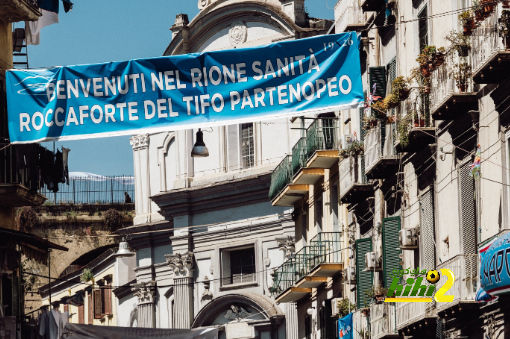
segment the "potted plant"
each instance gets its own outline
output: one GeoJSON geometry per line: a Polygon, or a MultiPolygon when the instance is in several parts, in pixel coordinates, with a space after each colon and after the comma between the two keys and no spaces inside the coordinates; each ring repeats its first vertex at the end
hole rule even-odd
{"type": "Polygon", "coordinates": [[[377,126],[377,125],[379,121],[380,120],[373,116],[364,116],[363,119],[363,128],[367,131],[377,126]]]}
{"type": "Polygon", "coordinates": [[[375,287],[373,286],[368,290],[365,291],[366,296],[369,298],[374,300],[376,304],[380,304],[383,303],[388,292],[388,290],[379,284],[379,285],[375,287]]]}
{"type": "Polygon", "coordinates": [[[396,94],[392,93],[391,92],[383,101],[387,108],[390,109],[394,108],[398,106],[400,102],[399,98],[396,94]]]}
{"type": "Polygon", "coordinates": [[[422,51],[416,60],[419,63],[423,76],[428,77],[430,76],[431,70],[429,64],[430,63],[432,59],[432,55],[434,55],[436,51],[436,50],[435,46],[425,46],[422,51]]]}
{"type": "Polygon", "coordinates": [[[412,120],[412,116],[411,114],[407,114],[403,117],[398,119],[397,122],[397,128],[399,143],[402,148],[408,147],[409,143],[409,131],[411,127],[412,120]]]}
{"type": "Polygon", "coordinates": [[[343,318],[344,317],[354,310],[356,309],[356,305],[352,304],[349,300],[350,299],[345,298],[338,302],[337,301],[338,309],[338,314],[339,318],[343,318]]]}
{"type": "Polygon", "coordinates": [[[509,39],[510,31],[510,10],[503,10],[499,19],[498,20],[498,26],[499,34],[502,39],[506,49],[510,49],[510,43],[509,39]]]}
{"type": "Polygon", "coordinates": [[[438,48],[434,56],[434,65],[436,68],[440,66],[444,63],[445,59],[445,48],[443,47],[439,47],[441,48],[438,48]]]}
{"type": "Polygon", "coordinates": [[[484,20],[485,18],[485,12],[483,6],[478,0],[474,0],[473,5],[472,7],[475,14],[475,18],[477,22],[480,22],[484,20]]]}
{"type": "Polygon", "coordinates": [[[460,57],[467,57],[468,54],[470,49],[471,49],[470,40],[468,37],[462,34],[455,31],[451,31],[446,38],[452,45],[453,49],[455,49],[460,57]]]}
{"type": "Polygon", "coordinates": [[[349,155],[348,149],[341,149],[339,152],[339,156],[343,159],[347,158],[349,155]]]}
{"type": "Polygon", "coordinates": [[[360,155],[363,155],[364,153],[364,143],[362,142],[355,141],[353,142],[352,142],[348,149],[349,155],[352,158],[356,158],[360,155]]]}
{"type": "Polygon", "coordinates": [[[495,0],[482,0],[483,10],[484,10],[484,14],[487,18],[494,10],[495,2],[495,0]]]}
{"type": "Polygon", "coordinates": [[[453,76],[456,82],[456,86],[460,91],[462,93],[466,92],[468,81],[471,77],[472,75],[471,70],[471,66],[464,62],[462,63],[456,64],[456,66],[453,72],[453,76]]]}
{"type": "Polygon", "coordinates": [[[401,101],[406,100],[409,96],[410,90],[409,85],[409,81],[408,81],[402,76],[400,76],[395,78],[392,82],[392,93],[396,95],[399,99],[401,101]]]}
{"type": "Polygon", "coordinates": [[[476,26],[475,19],[472,12],[470,11],[465,11],[458,15],[458,18],[460,22],[463,27],[465,36],[469,36],[472,35],[473,30],[476,26]]]}
{"type": "Polygon", "coordinates": [[[377,101],[371,105],[371,108],[376,111],[375,112],[376,114],[381,115],[381,114],[385,115],[388,108],[386,102],[385,104],[384,100],[379,100],[377,101]]]}
{"type": "Polygon", "coordinates": [[[510,8],[510,0],[503,0],[502,3],[502,7],[505,8],[510,8]]]}

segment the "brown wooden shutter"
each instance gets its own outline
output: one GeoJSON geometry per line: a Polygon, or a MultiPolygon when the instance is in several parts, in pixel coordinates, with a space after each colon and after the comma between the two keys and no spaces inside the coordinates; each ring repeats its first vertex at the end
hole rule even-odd
{"type": "Polygon", "coordinates": [[[105,289],[105,314],[107,315],[111,315],[112,313],[112,295],[111,284],[108,284],[105,289]]]}
{"type": "Polygon", "coordinates": [[[101,289],[96,289],[98,290],[94,290],[93,292],[94,298],[93,296],[94,302],[94,319],[101,319],[102,317],[102,293],[101,289]]]}
{"type": "Polygon", "coordinates": [[[78,308],[78,323],[80,324],[84,324],[84,305],[79,305],[78,308]]]}
{"type": "Polygon", "coordinates": [[[93,304],[92,291],[90,291],[88,295],[88,324],[93,324],[93,315],[94,309],[93,304]]]}

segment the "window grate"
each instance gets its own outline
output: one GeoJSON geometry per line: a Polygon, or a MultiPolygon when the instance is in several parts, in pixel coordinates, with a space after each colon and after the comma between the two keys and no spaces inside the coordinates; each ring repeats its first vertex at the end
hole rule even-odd
{"type": "Polygon", "coordinates": [[[253,282],[255,281],[255,257],[253,248],[247,248],[249,249],[238,250],[230,252],[231,278],[231,283],[234,284],[253,282]]]}
{"type": "Polygon", "coordinates": [[[422,11],[418,14],[419,24],[419,33],[420,53],[428,44],[428,27],[427,10],[427,6],[425,6],[422,11]]]}
{"type": "Polygon", "coordinates": [[[253,123],[248,123],[246,124],[241,124],[241,152],[243,164],[243,168],[250,168],[254,166],[254,140],[253,123]]]}

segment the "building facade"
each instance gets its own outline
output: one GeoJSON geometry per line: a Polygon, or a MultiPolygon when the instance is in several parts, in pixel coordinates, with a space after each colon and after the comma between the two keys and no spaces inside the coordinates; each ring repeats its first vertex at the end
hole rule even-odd
{"type": "MultiPolygon", "coordinates": [[[[276,270],[275,283],[272,290],[277,302],[298,305],[299,338],[329,338],[336,325],[331,320],[331,315],[346,314],[347,299],[356,307],[353,317],[355,338],[411,337],[416,338],[504,338],[509,336],[503,322],[507,319],[506,296],[492,303],[476,303],[475,297],[480,278],[478,250],[483,244],[504,234],[509,227],[508,174],[508,54],[505,25],[509,5],[506,1],[480,4],[469,1],[355,1],[339,0],[335,6],[335,31],[358,30],[362,37],[361,66],[367,101],[357,110],[335,112],[334,142],[311,150],[307,147],[317,136],[317,128],[308,127],[305,137],[294,145],[292,155],[275,168],[271,182],[271,203],[277,207],[294,208],[296,253],[276,270]],[[453,296],[453,302],[412,302],[378,303],[393,282],[392,271],[418,268],[429,270],[451,269],[456,279],[447,295],[453,296]]],[[[313,124],[324,130],[332,124],[318,118],[313,124]]],[[[405,274],[402,281],[416,281],[412,275],[405,274]]],[[[446,282],[447,277],[442,274],[438,287],[446,282]]]]}
{"type": "MultiPolygon", "coordinates": [[[[203,130],[203,138],[209,152],[209,158],[191,158],[197,130],[190,130],[132,136],[131,142],[134,154],[136,198],[136,214],[133,227],[120,230],[136,253],[136,281],[125,285],[126,293],[129,285],[135,294],[142,289],[151,290],[152,296],[147,301],[137,300],[138,326],[164,328],[191,328],[213,326],[221,327],[220,337],[225,338],[233,323],[240,323],[247,336],[265,338],[298,338],[291,333],[297,328],[296,309],[276,304],[270,290],[273,283],[272,271],[294,252],[294,226],[290,208],[273,208],[267,199],[273,169],[291,149],[292,144],[299,139],[308,123],[305,119],[281,119],[268,122],[258,122],[217,127],[203,130]]],[[[172,28],[173,38],[163,55],[171,55],[255,46],[325,34],[331,31],[332,22],[309,17],[305,10],[304,1],[250,1],[229,0],[225,1],[198,1],[200,13],[190,22],[185,14],[178,15],[172,28]]],[[[128,308],[120,307],[119,319],[128,316],[128,308]]],[[[131,303],[134,299],[133,295],[126,295],[121,303],[131,303]]]]}

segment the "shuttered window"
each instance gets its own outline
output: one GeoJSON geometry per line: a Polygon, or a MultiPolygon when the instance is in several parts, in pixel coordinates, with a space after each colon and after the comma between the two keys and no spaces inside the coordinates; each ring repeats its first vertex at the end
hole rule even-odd
{"type": "Polygon", "coordinates": [[[376,67],[371,67],[369,68],[370,78],[370,90],[369,88],[370,93],[373,93],[374,85],[375,83],[376,87],[375,96],[379,96],[384,99],[386,92],[386,70],[385,66],[378,66],[376,67]]]}
{"type": "Polygon", "coordinates": [[[102,290],[100,289],[98,289],[93,291],[94,307],[94,319],[101,319],[102,317],[102,290]]]}
{"type": "Polygon", "coordinates": [[[435,231],[434,208],[434,196],[433,185],[429,189],[420,196],[420,246],[419,246],[422,258],[421,259],[421,267],[422,267],[428,270],[435,269],[436,265],[435,252],[435,231]]]}
{"type": "Polygon", "coordinates": [[[474,179],[469,175],[470,169],[471,158],[469,155],[463,162],[459,169],[459,209],[461,226],[460,230],[461,234],[460,236],[461,240],[463,254],[470,254],[473,256],[466,256],[466,266],[465,279],[476,276],[476,257],[472,255],[477,253],[476,236],[477,232],[476,227],[476,217],[475,190],[474,179]]]}
{"type": "Polygon", "coordinates": [[[239,153],[240,155],[239,146],[239,125],[231,125],[227,126],[227,141],[228,153],[227,151],[228,157],[228,166],[230,171],[234,171],[239,169],[239,153]]]}
{"type": "Polygon", "coordinates": [[[419,36],[420,52],[420,54],[424,47],[428,46],[428,27],[427,10],[427,6],[424,6],[423,10],[418,14],[419,36]]]}
{"type": "Polygon", "coordinates": [[[356,240],[356,274],[357,286],[356,290],[357,298],[357,307],[362,308],[369,305],[370,301],[366,296],[365,291],[370,289],[373,284],[373,272],[362,272],[365,268],[365,254],[372,251],[372,243],[371,238],[362,239],[356,240]]]}
{"type": "Polygon", "coordinates": [[[400,263],[400,254],[399,233],[401,226],[400,217],[392,217],[383,219],[382,227],[383,245],[383,286],[387,288],[391,285],[392,280],[391,275],[393,269],[401,269],[400,263]]]}
{"type": "Polygon", "coordinates": [[[320,327],[321,331],[320,335],[321,339],[330,339],[336,337],[336,318],[332,317],[331,299],[328,299],[324,301],[326,306],[321,307],[320,322],[320,327]]]}
{"type": "Polygon", "coordinates": [[[254,166],[254,123],[247,123],[245,124],[241,124],[241,150],[242,162],[243,168],[249,168],[254,166]]]}
{"type": "Polygon", "coordinates": [[[84,305],[79,305],[78,308],[78,323],[80,324],[84,324],[85,322],[85,317],[84,310],[85,312],[84,305]]]}
{"type": "Polygon", "coordinates": [[[102,290],[102,303],[103,301],[102,308],[102,314],[105,315],[111,315],[112,313],[112,307],[111,288],[111,284],[108,284],[100,290],[102,290]]]}
{"type": "Polygon", "coordinates": [[[93,319],[94,309],[93,304],[94,306],[92,295],[92,293],[94,292],[90,291],[88,293],[88,324],[93,324],[93,319]]]}

